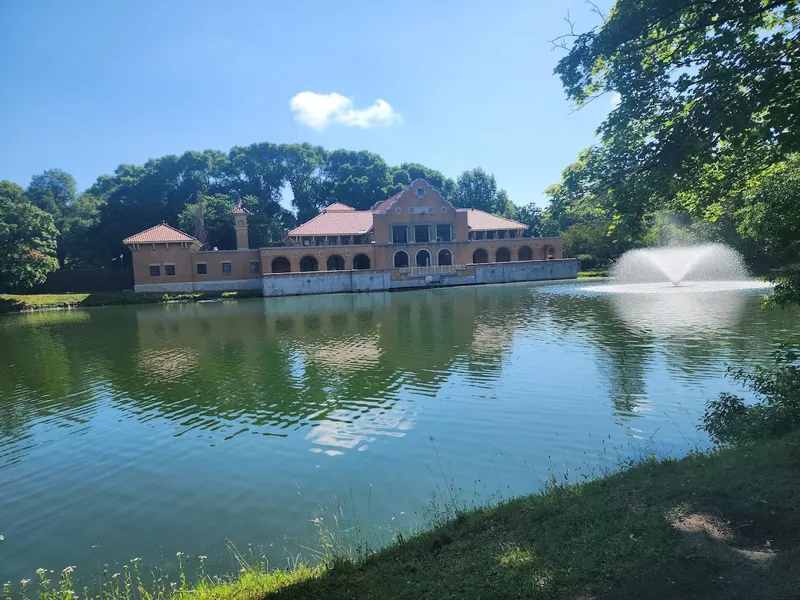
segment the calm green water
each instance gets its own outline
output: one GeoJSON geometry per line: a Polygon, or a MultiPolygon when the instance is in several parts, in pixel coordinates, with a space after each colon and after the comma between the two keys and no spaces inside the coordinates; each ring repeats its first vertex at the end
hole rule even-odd
{"type": "Polygon", "coordinates": [[[747,358],[761,361],[782,341],[800,342],[800,313],[761,310],[755,293],[622,296],[594,293],[584,284],[490,286],[384,294],[326,296],[160,306],[122,307],[0,317],[0,535],[0,581],[32,577],[37,566],[58,569],[74,564],[83,575],[138,557],[151,564],[174,564],[176,551],[208,555],[217,570],[230,567],[224,539],[243,547],[252,542],[278,563],[316,541],[311,519],[343,505],[362,529],[422,516],[434,493],[452,479],[467,503],[533,490],[551,468],[558,472],[587,465],[613,464],[619,455],[643,448],[680,452],[704,439],[695,429],[704,401],[734,387],[724,376],[726,363],[747,358]]]}

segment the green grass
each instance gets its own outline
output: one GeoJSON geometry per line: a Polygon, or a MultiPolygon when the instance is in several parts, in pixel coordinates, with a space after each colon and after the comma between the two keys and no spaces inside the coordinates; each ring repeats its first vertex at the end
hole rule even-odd
{"type": "Polygon", "coordinates": [[[591,269],[578,272],[578,278],[601,277],[609,277],[609,269],[603,268],[599,269],[591,269]]]}
{"type": "Polygon", "coordinates": [[[0,294],[0,313],[5,313],[44,310],[119,305],[148,304],[170,302],[193,302],[205,300],[253,298],[262,296],[261,290],[248,290],[244,291],[173,293],[137,293],[132,291],[58,294],[34,294],[30,295],[14,294],[0,294]]]}
{"type": "MultiPolygon", "coordinates": [[[[800,457],[800,434],[756,445],[692,455],[680,460],[646,458],[607,477],[576,484],[563,479],[550,481],[543,492],[472,511],[455,510],[453,518],[420,535],[398,539],[388,548],[355,560],[325,551],[325,564],[313,568],[302,564],[286,570],[271,571],[239,561],[243,571],[227,579],[205,579],[192,587],[182,575],[175,589],[165,584],[146,592],[131,583],[132,593],[124,594],[126,572],[104,593],[105,598],[133,600],[154,598],[194,600],[227,599],[256,600],[340,599],[517,598],[646,599],[650,598],[773,599],[800,597],[800,457]]],[[[324,551],[329,546],[327,532],[319,532],[324,551]]]]}

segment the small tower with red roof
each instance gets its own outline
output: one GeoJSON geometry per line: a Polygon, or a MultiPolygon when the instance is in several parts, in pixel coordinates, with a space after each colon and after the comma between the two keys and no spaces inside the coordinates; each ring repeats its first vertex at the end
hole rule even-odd
{"type": "Polygon", "coordinates": [[[237,249],[242,250],[249,249],[249,242],[248,233],[247,218],[250,213],[243,205],[242,200],[239,200],[238,205],[233,210],[235,221],[235,229],[236,233],[237,249]]]}

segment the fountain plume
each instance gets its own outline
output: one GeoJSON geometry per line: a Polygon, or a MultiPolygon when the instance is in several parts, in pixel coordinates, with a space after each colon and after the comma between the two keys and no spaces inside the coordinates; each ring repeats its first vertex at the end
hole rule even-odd
{"type": "Polygon", "coordinates": [[[686,281],[731,281],[748,279],[749,274],[741,254],[732,248],[722,244],[705,244],[701,245],[638,249],[626,252],[617,262],[611,270],[616,284],[626,284],[671,282],[675,287],[686,281]]]}

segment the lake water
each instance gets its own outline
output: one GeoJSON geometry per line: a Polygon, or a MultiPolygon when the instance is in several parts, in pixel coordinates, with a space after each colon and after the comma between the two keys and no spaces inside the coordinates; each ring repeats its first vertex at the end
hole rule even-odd
{"type": "Polygon", "coordinates": [[[737,388],[725,375],[726,364],[745,359],[764,360],[781,341],[800,342],[800,314],[795,311],[761,311],[759,292],[626,295],[595,293],[592,283],[487,286],[397,293],[286,298],[210,303],[108,308],[5,316],[0,318],[0,536],[0,581],[34,578],[36,567],[59,569],[72,564],[85,576],[140,556],[149,565],[174,564],[176,551],[208,555],[212,571],[231,568],[226,538],[243,549],[251,542],[277,564],[317,544],[312,518],[342,511],[354,525],[376,542],[394,526],[426,517],[426,507],[453,482],[465,504],[534,490],[548,474],[613,465],[619,457],[637,451],[681,452],[706,440],[695,428],[705,400],[737,388]]]}

